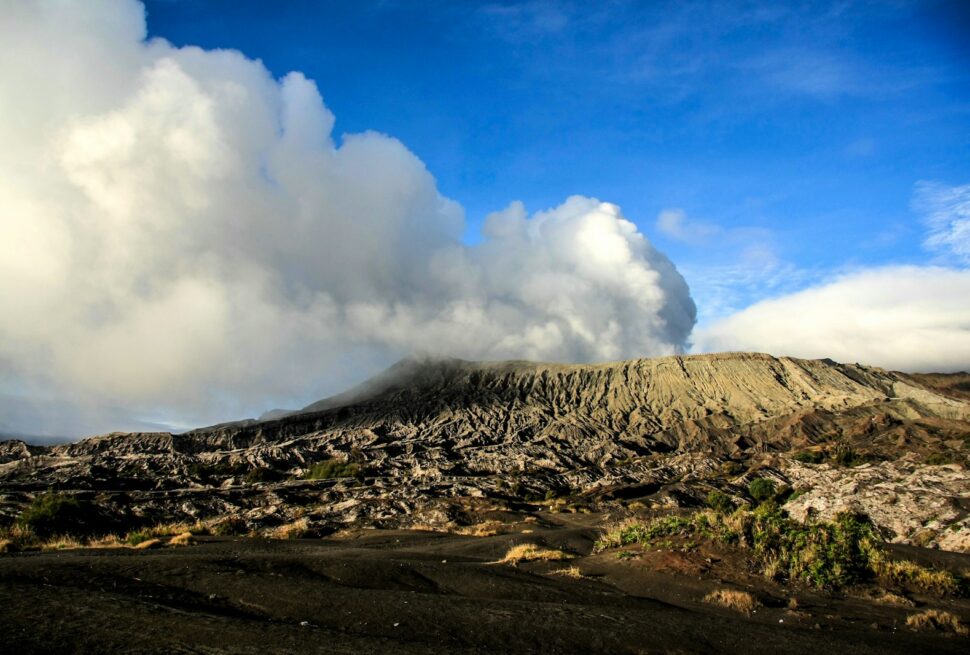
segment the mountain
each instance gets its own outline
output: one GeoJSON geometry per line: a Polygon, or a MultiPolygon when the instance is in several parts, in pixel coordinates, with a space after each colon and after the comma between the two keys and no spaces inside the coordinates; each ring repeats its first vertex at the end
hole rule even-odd
{"type": "MultiPolygon", "coordinates": [[[[107,434],[72,444],[28,449],[18,442],[0,443],[0,516],[14,514],[29,495],[52,486],[95,495],[129,520],[168,520],[237,514],[255,528],[272,527],[302,516],[324,533],[344,525],[396,525],[420,521],[459,522],[472,509],[558,496],[600,506],[637,500],[658,504],[698,504],[712,488],[740,498],[749,479],[759,474],[792,486],[817,468],[835,465],[799,463],[823,459],[886,469],[886,477],[905,474],[899,467],[931,471],[925,460],[964,462],[970,426],[970,402],[960,394],[959,381],[913,376],[861,365],[743,353],[665,357],[595,365],[571,365],[420,358],[405,360],[350,391],[265,420],[230,423],[184,433],[107,434]],[[313,464],[332,459],[347,464],[359,479],[302,480],[313,464]]],[[[953,467],[951,484],[963,485],[962,468],[953,467]]],[[[850,466],[840,480],[856,475],[850,466]]],[[[966,511],[952,519],[965,522],[966,511]]]]}

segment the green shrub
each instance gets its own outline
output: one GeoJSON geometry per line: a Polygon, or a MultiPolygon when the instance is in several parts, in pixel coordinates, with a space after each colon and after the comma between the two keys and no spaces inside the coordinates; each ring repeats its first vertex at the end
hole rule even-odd
{"type": "Polygon", "coordinates": [[[249,464],[244,462],[239,462],[231,463],[227,460],[213,463],[197,462],[188,466],[188,475],[201,481],[217,480],[246,474],[251,468],[249,464]]]}
{"type": "Polygon", "coordinates": [[[792,456],[793,459],[802,463],[811,464],[819,464],[823,462],[825,458],[825,454],[821,451],[806,450],[796,453],[792,456]]]}
{"type": "Polygon", "coordinates": [[[774,481],[764,478],[755,478],[748,484],[748,492],[753,499],[759,502],[764,502],[775,498],[776,488],[774,481]]]}
{"type": "Polygon", "coordinates": [[[94,534],[104,529],[104,522],[97,509],[90,503],[65,494],[47,492],[36,497],[30,505],[22,512],[17,520],[20,526],[43,539],[58,535],[67,535],[82,536],[94,534]]]}
{"type": "Polygon", "coordinates": [[[833,463],[839,466],[846,467],[854,467],[865,463],[866,458],[857,452],[849,445],[843,442],[837,442],[831,449],[829,455],[833,463]]]}
{"type": "Polygon", "coordinates": [[[135,546],[143,542],[153,538],[152,535],[142,531],[138,531],[136,532],[132,532],[127,535],[125,540],[127,544],[131,546],[135,546]]]}
{"type": "Polygon", "coordinates": [[[713,510],[723,513],[728,513],[734,510],[734,504],[730,498],[730,497],[719,491],[713,490],[708,493],[705,501],[706,505],[713,510]]]}
{"type": "Polygon", "coordinates": [[[357,464],[335,459],[329,459],[312,464],[303,475],[304,479],[311,480],[338,478],[362,477],[362,468],[357,464]]]}
{"type": "Polygon", "coordinates": [[[954,459],[950,453],[932,453],[924,459],[924,464],[929,465],[944,465],[953,463],[954,459]]]}
{"type": "Polygon", "coordinates": [[[263,467],[256,467],[249,470],[244,476],[243,481],[248,484],[252,484],[266,482],[274,482],[280,480],[281,478],[280,474],[271,468],[263,467]]]}
{"type": "Polygon", "coordinates": [[[229,516],[212,526],[211,531],[213,535],[220,536],[241,536],[248,533],[248,527],[244,519],[238,516],[229,516]]]}
{"type": "Polygon", "coordinates": [[[748,549],[766,576],[804,582],[819,588],[838,588],[874,574],[878,560],[877,538],[871,524],[863,518],[848,514],[839,515],[834,521],[813,521],[802,524],[791,519],[773,502],[766,502],[754,510],[739,509],[730,514],[702,511],[686,517],[676,516],[662,517],[646,523],[628,523],[606,534],[596,549],[650,542],[659,538],[702,536],[748,549]]]}

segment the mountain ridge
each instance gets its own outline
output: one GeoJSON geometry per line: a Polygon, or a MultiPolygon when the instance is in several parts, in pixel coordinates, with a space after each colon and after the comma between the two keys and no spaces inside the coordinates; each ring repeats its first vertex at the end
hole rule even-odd
{"type": "Polygon", "coordinates": [[[115,499],[119,511],[170,519],[238,513],[255,527],[292,520],[307,503],[316,508],[310,515],[322,530],[345,524],[396,525],[430,514],[452,522],[465,502],[507,502],[570,492],[599,503],[644,496],[651,502],[697,505],[712,488],[741,497],[747,478],[761,470],[785,484],[793,483],[792,457],[800,452],[827,453],[837,447],[880,466],[904,459],[917,464],[930,456],[963,462],[970,428],[970,402],[935,390],[911,376],[862,365],[745,353],[682,355],[598,364],[548,364],[519,361],[475,362],[452,359],[409,358],[349,391],[308,405],[305,411],[268,420],[229,423],[182,433],[111,433],[64,445],[27,448],[11,441],[0,445],[0,492],[9,492],[0,514],[12,515],[25,497],[48,488],[77,489],[115,499]],[[334,459],[353,466],[360,479],[305,480],[315,464],[334,459]]]}

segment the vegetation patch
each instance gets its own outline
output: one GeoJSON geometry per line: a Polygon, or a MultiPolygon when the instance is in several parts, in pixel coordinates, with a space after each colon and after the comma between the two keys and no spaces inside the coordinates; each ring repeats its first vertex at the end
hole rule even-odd
{"type": "Polygon", "coordinates": [[[835,466],[846,467],[856,467],[879,458],[873,455],[860,452],[844,441],[838,441],[823,449],[813,449],[801,451],[793,454],[791,458],[802,463],[815,465],[827,462],[835,466]]]}
{"type": "Polygon", "coordinates": [[[185,532],[174,536],[169,540],[168,545],[175,547],[191,545],[195,543],[195,536],[190,532],[185,532]]]}
{"type": "Polygon", "coordinates": [[[269,532],[268,536],[275,539],[301,539],[313,536],[309,526],[309,522],[307,518],[300,518],[292,522],[281,525],[269,532]]]}
{"type": "Polygon", "coordinates": [[[468,526],[463,526],[455,530],[455,533],[467,536],[484,537],[497,535],[506,531],[507,525],[497,520],[490,520],[484,522],[468,526]]]}
{"type": "Polygon", "coordinates": [[[137,532],[132,532],[127,535],[125,540],[129,546],[135,547],[144,542],[151,540],[154,536],[146,531],[135,531],[137,532]]]}
{"type": "Polygon", "coordinates": [[[217,536],[242,536],[248,534],[249,530],[245,520],[238,516],[229,516],[212,526],[211,533],[217,536]]]}
{"type": "Polygon", "coordinates": [[[734,508],[734,504],[730,497],[722,492],[714,490],[707,494],[705,502],[708,507],[713,510],[724,513],[731,512],[734,508]]]}
{"type": "Polygon", "coordinates": [[[36,497],[28,507],[24,509],[17,520],[17,524],[25,531],[43,540],[56,536],[64,536],[69,535],[78,537],[108,532],[106,522],[96,507],[91,503],[66,494],[47,492],[36,497]]]}
{"type": "Polygon", "coordinates": [[[748,492],[753,499],[758,502],[764,502],[773,499],[776,493],[776,486],[773,480],[763,478],[755,478],[748,484],[748,492]]]}
{"type": "Polygon", "coordinates": [[[337,459],[328,459],[323,461],[312,464],[304,473],[303,478],[307,480],[315,480],[339,478],[359,478],[363,476],[363,472],[361,468],[358,464],[337,459]]]}
{"type": "Polygon", "coordinates": [[[585,577],[581,570],[576,565],[559,569],[549,572],[553,575],[559,575],[576,579],[580,579],[585,577]]]}
{"type": "Polygon", "coordinates": [[[593,549],[597,551],[636,544],[655,545],[657,540],[675,538],[689,539],[700,537],[752,551],[752,559],[764,577],[804,583],[817,588],[836,589],[872,578],[938,595],[956,595],[963,588],[958,577],[947,571],[928,569],[912,562],[891,560],[884,550],[872,524],[864,517],[848,513],[839,514],[833,521],[813,520],[803,523],[793,520],[773,501],[767,501],[754,510],[743,508],[727,513],[704,509],[687,516],[669,515],[646,522],[629,520],[605,530],[593,549]]]}
{"type": "Polygon", "coordinates": [[[719,589],[706,594],[703,599],[703,602],[718,606],[749,615],[762,605],[753,595],[745,591],[728,589],[719,589]]]}
{"type": "Polygon", "coordinates": [[[906,624],[909,628],[916,630],[951,632],[961,636],[968,636],[970,630],[954,615],[948,612],[932,609],[923,612],[911,615],[907,617],[906,624]]]}
{"type": "Polygon", "coordinates": [[[940,596],[951,595],[956,595],[960,593],[961,581],[954,575],[948,571],[930,569],[908,560],[890,560],[880,551],[873,556],[872,567],[875,574],[884,581],[897,586],[915,588],[925,592],[940,596]]]}
{"type": "Polygon", "coordinates": [[[574,556],[561,550],[543,548],[535,544],[521,544],[511,548],[498,563],[515,564],[520,562],[541,561],[561,561],[570,559],[574,556]]]}

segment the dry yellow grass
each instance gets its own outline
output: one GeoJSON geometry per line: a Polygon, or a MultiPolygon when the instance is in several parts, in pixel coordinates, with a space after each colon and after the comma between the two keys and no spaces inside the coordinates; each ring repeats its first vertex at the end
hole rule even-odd
{"type": "Polygon", "coordinates": [[[550,572],[551,574],[556,575],[561,575],[577,579],[583,578],[584,576],[581,570],[576,566],[571,566],[564,568],[555,570],[550,572]]]}
{"type": "Polygon", "coordinates": [[[908,560],[890,560],[885,557],[877,557],[874,562],[874,569],[878,575],[892,583],[907,586],[912,586],[926,592],[941,596],[958,593],[959,585],[957,578],[950,571],[930,569],[908,560]]]}
{"type": "Polygon", "coordinates": [[[87,544],[72,537],[57,537],[50,540],[43,542],[40,546],[41,551],[50,551],[70,549],[78,549],[86,547],[87,544]]]}
{"type": "Polygon", "coordinates": [[[543,548],[535,544],[520,544],[511,548],[499,562],[500,563],[515,564],[519,562],[538,561],[561,561],[570,559],[574,556],[561,550],[543,548]]]}
{"type": "Polygon", "coordinates": [[[749,615],[761,605],[753,595],[745,591],[726,589],[719,589],[709,593],[703,598],[703,602],[710,604],[716,605],[749,615]]]}
{"type": "Polygon", "coordinates": [[[502,522],[495,520],[491,520],[473,525],[460,527],[455,532],[460,535],[480,537],[494,536],[504,532],[506,526],[502,522]]]}
{"type": "Polygon", "coordinates": [[[193,535],[206,534],[210,531],[200,520],[194,523],[180,522],[161,524],[157,524],[143,531],[147,536],[156,537],[170,536],[183,534],[188,532],[193,535]]]}
{"type": "Polygon", "coordinates": [[[0,553],[4,553],[13,552],[15,549],[15,545],[13,541],[9,539],[0,539],[0,553]]]}
{"type": "Polygon", "coordinates": [[[901,607],[914,607],[915,603],[911,600],[903,596],[889,591],[884,591],[878,596],[872,599],[873,601],[879,604],[901,607]]]}
{"type": "Polygon", "coordinates": [[[196,542],[192,533],[188,531],[186,531],[171,538],[168,543],[168,546],[187,546],[196,542]]]}
{"type": "Polygon", "coordinates": [[[267,534],[270,538],[277,539],[296,539],[305,538],[309,533],[309,520],[306,518],[300,518],[292,522],[277,527],[273,529],[267,534]]]}
{"type": "Polygon", "coordinates": [[[953,614],[939,610],[931,609],[920,613],[911,615],[906,619],[906,625],[912,629],[917,630],[928,630],[949,632],[953,632],[961,636],[966,636],[970,634],[970,630],[953,614]]]}
{"type": "Polygon", "coordinates": [[[160,539],[155,538],[143,541],[131,547],[131,548],[139,550],[151,549],[160,547],[162,543],[160,539]]]}

